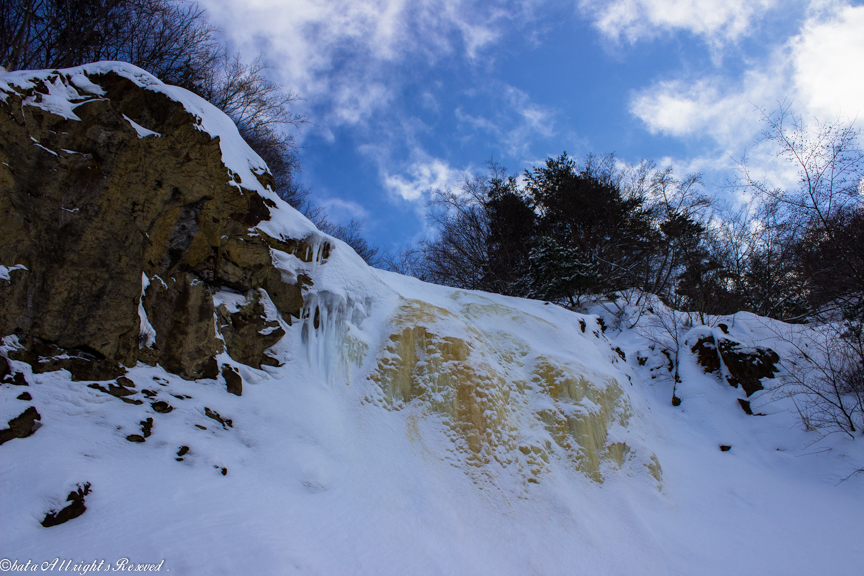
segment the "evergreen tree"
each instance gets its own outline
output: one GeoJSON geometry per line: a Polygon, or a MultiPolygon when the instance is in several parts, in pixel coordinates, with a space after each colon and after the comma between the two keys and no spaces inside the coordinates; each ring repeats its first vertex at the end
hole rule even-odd
{"type": "Polygon", "coordinates": [[[589,155],[581,167],[564,153],[557,158],[549,158],[544,166],[526,173],[526,190],[533,200],[538,217],[538,233],[553,238],[563,247],[578,252],[580,261],[594,267],[608,289],[617,290],[637,285],[643,276],[649,254],[658,240],[657,232],[652,225],[649,212],[645,208],[645,197],[636,193],[625,194],[622,185],[622,173],[615,169],[614,156],[598,158],[589,155]]]}
{"type": "Polygon", "coordinates": [[[566,302],[572,307],[578,306],[583,295],[600,291],[603,286],[603,281],[594,265],[581,260],[577,250],[563,247],[553,238],[546,236],[538,238],[528,258],[528,271],[513,285],[513,291],[530,298],[558,302],[566,302]]]}
{"type": "Polygon", "coordinates": [[[512,294],[512,285],[524,272],[528,266],[530,252],[536,225],[536,215],[530,205],[530,201],[518,188],[517,182],[514,177],[503,178],[499,169],[489,182],[487,195],[483,203],[488,222],[486,244],[487,261],[483,281],[484,289],[495,292],[512,294]]]}

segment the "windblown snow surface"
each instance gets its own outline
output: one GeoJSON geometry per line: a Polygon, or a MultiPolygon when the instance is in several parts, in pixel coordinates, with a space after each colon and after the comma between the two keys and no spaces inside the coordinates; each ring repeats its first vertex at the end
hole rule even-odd
{"type": "MultiPolygon", "coordinates": [[[[745,395],[698,365],[687,344],[681,346],[679,406],[672,406],[673,379],[662,349],[669,335],[648,314],[636,329],[625,329],[601,306],[581,315],[546,303],[436,286],[367,267],[348,246],[322,234],[282,201],[261,230],[273,236],[325,238],[335,246],[326,262],[307,263],[274,251],[274,262],[289,275],[304,272],[314,278],[304,319],[283,326],[288,334],[270,352],[284,365],[260,370],[241,366],[243,396],[227,394],[222,380],[185,381],[161,369],[140,364],[129,371],[142,405],[129,404],[71,379],[67,371],[34,375],[24,363],[13,363],[32,385],[0,387],[0,425],[17,416],[25,405],[15,397],[27,390],[43,424],[31,437],[11,440],[0,447],[0,557],[22,563],[60,560],[150,563],[179,575],[559,575],[861,575],[864,547],[860,522],[864,501],[864,475],[848,476],[864,466],[862,439],[804,431],[793,402],[772,390],[785,371],[750,398],[755,416],[747,416],[736,401],[745,395]],[[63,508],[67,494],[86,482],[91,484],[84,515],[49,529],[39,525],[48,511],[63,508]],[[152,434],[142,444],[126,440],[152,417],[152,434]],[[170,414],[153,411],[155,399],[172,405],[170,414]]],[[[220,136],[227,165],[236,173],[260,170],[263,164],[211,105],[126,65],[99,64],[167,94],[204,119],[201,128],[220,136]]],[[[747,345],[773,346],[783,357],[782,325],[747,314],[710,320],[728,325],[729,337],[747,345]]],[[[74,104],[59,90],[44,101],[74,117],[74,104]]],[[[88,67],[63,72],[78,77],[77,87],[99,95],[83,73],[88,67]]],[[[216,297],[227,304],[245,301],[246,295],[221,292],[216,297]]],[[[5,75],[3,81],[22,84],[24,76],[5,75]]],[[[682,343],[709,330],[698,326],[682,343]]],[[[4,351],[16,345],[14,337],[5,338],[4,351]]]]}

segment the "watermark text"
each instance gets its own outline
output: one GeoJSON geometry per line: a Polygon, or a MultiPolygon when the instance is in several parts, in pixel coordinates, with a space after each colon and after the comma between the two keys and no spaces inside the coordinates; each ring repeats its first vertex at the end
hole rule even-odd
{"type": "Polygon", "coordinates": [[[112,562],[103,559],[99,560],[85,561],[59,558],[43,561],[11,559],[5,558],[0,559],[0,572],[23,573],[58,572],[82,575],[99,572],[156,572],[169,571],[165,566],[164,559],[158,563],[138,563],[124,557],[112,562]]]}

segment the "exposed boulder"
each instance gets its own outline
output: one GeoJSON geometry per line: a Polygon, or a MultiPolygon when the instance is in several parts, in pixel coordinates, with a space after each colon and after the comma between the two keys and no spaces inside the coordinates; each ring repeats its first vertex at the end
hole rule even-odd
{"type": "MultiPolygon", "coordinates": [[[[721,373],[730,385],[737,388],[739,384],[749,398],[754,392],[764,389],[761,382],[762,378],[773,378],[778,371],[776,365],[780,360],[779,355],[772,349],[758,346],[748,347],[728,338],[717,337],[713,334],[700,335],[690,350],[696,355],[696,359],[706,373],[721,373]]],[[[746,412],[751,413],[748,402],[746,406],[742,403],[742,407],[746,412]]]]}
{"type": "Polygon", "coordinates": [[[0,445],[10,440],[17,438],[25,438],[33,434],[40,426],[39,420],[41,420],[41,416],[35,408],[31,406],[18,416],[8,422],[9,427],[0,431],[0,445]]]}
{"type": "Polygon", "coordinates": [[[266,354],[266,350],[280,340],[285,333],[277,321],[268,317],[265,307],[261,301],[261,292],[253,292],[248,302],[242,306],[234,313],[230,313],[225,305],[220,305],[218,312],[218,325],[228,353],[233,360],[259,369],[263,365],[277,366],[280,362],[266,354]]]}
{"type": "Polygon", "coordinates": [[[86,344],[73,348],[64,348],[41,338],[19,333],[18,338],[19,347],[8,352],[10,358],[28,363],[35,374],[50,372],[63,369],[69,371],[73,380],[77,381],[100,380],[113,380],[123,375],[126,371],[116,360],[106,357],[86,344]]]}
{"type": "Polygon", "coordinates": [[[273,180],[260,160],[247,148],[227,118],[194,95],[164,84],[136,68],[112,62],[56,71],[6,73],[0,76],[0,262],[9,272],[0,281],[0,336],[15,334],[21,347],[11,357],[31,363],[35,373],[66,368],[76,380],[114,380],[139,360],[161,366],[187,379],[218,377],[216,357],[226,346],[233,359],[256,367],[276,362],[263,352],[285,334],[256,302],[228,319],[228,331],[216,333],[213,294],[224,288],[243,293],[264,289],[286,322],[301,315],[304,288],[312,284],[306,274],[286,274],[274,266],[274,251],[306,263],[316,256],[325,260],[331,247],[320,239],[273,237],[254,227],[270,218],[276,202],[263,195],[273,180]],[[246,168],[248,175],[226,160],[227,148],[255,156],[257,164],[246,168]],[[225,131],[216,137],[206,127],[213,117],[225,131]],[[144,335],[145,321],[154,332],[144,335]]]}
{"type": "Polygon", "coordinates": [[[0,384],[9,384],[21,386],[29,386],[23,374],[14,370],[6,358],[0,356],[0,384]]]}
{"type": "Polygon", "coordinates": [[[776,365],[780,359],[778,354],[773,349],[762,347],[745,347],[738,343],[731,340],[723,339],[718,341],[717,347],[724,364],[728,371],[727,380],[732,386],[736,387],[740,384],[748,397],[757,391],[763,389],[761,378],[773,378],[775,373],[779,371],[776,365]]]}
{"type": "Polygon", "coordinates": [[[43,527],[51,527],[62,524],[80,516],[86,511],[85,498],[91,491],[91,484],[89,482],[77,485],[77,490],[73,490],[67,497],[66,501],[71,502],[59,511],[53,510],[47,514],[41,523],[43,527]]]}
{"type": "Polygon", "coordinates": [[[242,378],[236,369],[227,364],[222,366],[222,374],[225,381],[228,392],[237,396],[242,396],[242,378]]]}
{"type": "Polygon", "coordinates": [[[210,418],[220,423],[226,431],[228,428],[233,427],[233,423],[232,419],[226,419],[222,417],[219,413],[212,410],[208,407],[205,407],[205,415],[210,418]]]}
{"type": "Polygon", "coordinates": [[[691,351],[697,356],[697,361],[704,369],[705,373],[719,372],[721,364],[720,357],[717,350],[716,341],[713,335],[709,334],[698,339],[695,344],[691,347],[691,351]]]}

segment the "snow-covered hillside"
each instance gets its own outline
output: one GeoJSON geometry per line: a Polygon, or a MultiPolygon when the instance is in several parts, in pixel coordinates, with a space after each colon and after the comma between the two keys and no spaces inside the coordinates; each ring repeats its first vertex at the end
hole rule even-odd
{"type": "MultiPolygon", "coordinates": [[[[30,435],[0,445],[0,558],[21,563],[55,560],[112,565],[124,558],[182,575],[628,574],[859,575],[864,557],[859,518],[864,502],[864,474],[842,480],[864,466],[862,440],[804,431],[793,403],[771,390],[778,380],[762,380],[766,389],[749,396],[753,416],[742,410],[743,391],[704,371],[691,347],[709,332],[751,346],[767,346],[784,355],[778,324],[743,313],[680,334],[679,384],[668,367],[662,324],[647,314],[636,329],[625,329],[601,306],[583,315],[546,303],[442,287],[367,267],[346,244],[324,235],[254,178],[263,165],[216,110],[196,97],[118,64],[101,65],[170,96],[202,119],[201,129],[219,137],[225,163],[243,184],[274,203],[269,217],[250,231],[276,238],[307,238],[310,250],[329,254],[307,258],[271,249],[272,264],[288,279],[311,278],[300,320],[283,317],[264,292],[220,290],[212,298],[231,312],[258,298],[285,336],[267,352],[282,365],[256,368],[237,363],[223,351],[216,360],[235,367],[243,379],[242,396],[227,393],[222,379],[184,380],[160,367],[139,363],[127,372],[126,395],[107,394],[109,383],[73,381],[66,370],[36,374],[26,362],[8,361],[31,385],[0,385],[0,426],[35,406],[42,424],[30,435]],[[42,527],[47,513],[64,508],[68,494],[89,485],[84,514],[58,526],[42,527]]],[[[44,99],[58,114],[74,114],[74,102],[60,85],[44,99]]],[[[3,355],[17,347],[16,337],[4,335],[3,355]]],[[[23,76],[6,77],[6,83],[25,82],[23,76]]]]}

